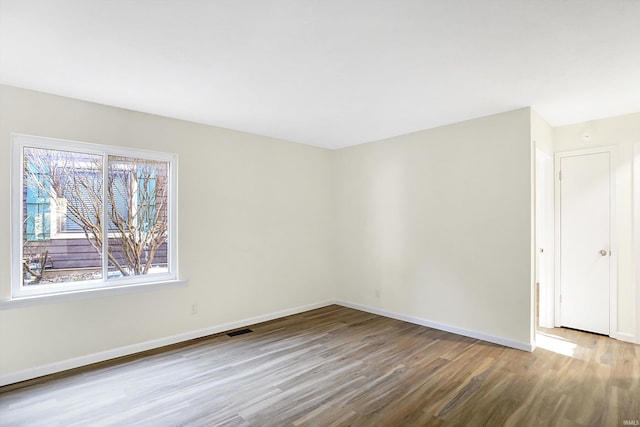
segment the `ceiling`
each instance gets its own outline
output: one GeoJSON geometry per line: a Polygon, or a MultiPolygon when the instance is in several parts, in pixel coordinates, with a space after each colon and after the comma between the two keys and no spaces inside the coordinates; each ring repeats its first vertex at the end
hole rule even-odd
{"type": "Polygon", "coordinates": [[[135,110],[259,134],[326,148],[340,148],[531,105],[553,126],[640,111],[640,0],[191,0],[0,0],[0,83],[135,110]]]}

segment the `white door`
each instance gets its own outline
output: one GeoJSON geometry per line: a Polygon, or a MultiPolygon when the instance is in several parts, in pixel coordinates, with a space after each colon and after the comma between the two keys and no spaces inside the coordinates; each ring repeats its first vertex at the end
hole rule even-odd
{"type": "Polygon", "coordinates": [[[610,152],[560,157],[560,283],[561,325],[582,330],[609,335],[610,331],[609,325],[610,245],[610,152]]]}

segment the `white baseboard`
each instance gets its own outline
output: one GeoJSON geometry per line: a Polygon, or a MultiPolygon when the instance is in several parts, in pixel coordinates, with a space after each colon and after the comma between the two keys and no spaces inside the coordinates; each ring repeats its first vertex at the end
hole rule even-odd
{"type": "Polygon", "coordinates": [[[610,336],[615,339],[619,340],[636,344],[640,344],[640,340],[636,339],[635,335],[631,333],[619,332],[614,333],[610,336]]]}
{"type": "Polygon", "coordinates": [[[460,335],[485,341],[516,349],[530,352],[534,350],[535,346],[530,343],[516,341],[509,339],[462,328],[452,326],[420,318],[403,314],[393,312],[373,307],[366,306],[346,301],[336,301],[336,304],[362,311],[411,323],[460,335]]]}
{"type": "Polygon", "coordinates": [[[237,321],[179,334],[143,342],[108,350],[44,365],[3,375],[0,375],[0,386],[11,384],[63,371],[132,354],[211,335],[235,329],[246,326],[276,319],[331,305],[334,301],[326,301],[297,307],[248,318],[237,321]]]}

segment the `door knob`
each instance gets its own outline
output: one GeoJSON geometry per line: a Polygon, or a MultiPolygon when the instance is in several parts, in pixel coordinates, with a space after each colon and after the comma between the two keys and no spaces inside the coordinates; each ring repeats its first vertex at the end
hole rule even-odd
{"type": "Polygon", "coordinates": [[[607,251],[603,249],[604,250],[600,250],[599,253],[601,256],[605,256],[607,255],[607,251]]]}

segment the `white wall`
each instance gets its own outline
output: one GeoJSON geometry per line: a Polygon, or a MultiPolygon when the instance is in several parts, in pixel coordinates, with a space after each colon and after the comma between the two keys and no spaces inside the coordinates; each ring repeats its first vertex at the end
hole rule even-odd
{"type": "Polygon", "coordinates": [[[530,108],[518,110],[362,145],[341,150],[336,160],[337,204],[338,298],[352,304],[445,326],[475,335],[484,335],[525,348],[533,343],[532,308],[532,157],[530,108]]]}
{"type": "Polygon", "coordinates": [[[553,129],[535,110],[531,110],[531,136],[536,148],[547,154],[552,155],[553,153],[553,129]]]}
{"type": "Polygon", "coordinates": [[[615,172],[616,186],[616,235],[618,246],[618,320],[617,330],[612,334],[622,339],[633,340],[640,343],[640,325],[637,320],[639,307],[638,302],[640,295],[640,285],[634,277],[633,270],[636,265],[633,258],[633,213],[632,209],[633,199],[633,145],[640,142],[640,113],[632,114],[560,127],[554,129],[554,151],[559,152],[577,150],[610,145],[617,146],[618,164],[615,172]],[[585,133],[590,135],[589,141],[585,141],[585,133]]]}
{"type": "Polygon", "coordinates": [[[0,300],[10,296],[10,211],[7,203],[10,199],[10,132],[177,153],[179,160],[179,251],[180,277],[189,280],[189,286],[73,301],[63,301],[0,310],[0,378],[45,365],[238,321],[294,308],[323,303],[335,298],[332,250],[332,152],[298,144],[53,96],[0,85],[0,200],[6,201],[0,215],[0,275],[0,300]],[[189,309],[194,302],[199,306],[198,314],[192,316],[189,309]]]}

